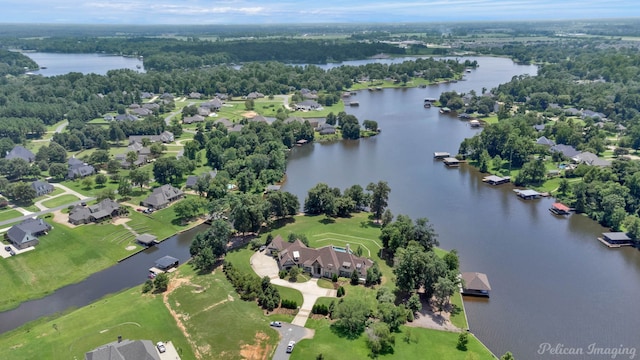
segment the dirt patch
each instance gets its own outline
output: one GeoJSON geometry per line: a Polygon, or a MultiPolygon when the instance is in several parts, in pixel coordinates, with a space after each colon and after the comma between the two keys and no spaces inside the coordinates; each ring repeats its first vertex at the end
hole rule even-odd
{"type": "Polygon", "coordinates": [[[52,211],[53,217],[53,221],[71,228],[75,228],[77,226],[68,222],[68,216],[67,214],[63,214],[61,210],[57,210],[53,212],[52,211]]]}
{"type": "Polygon", "coordinates": [[[254,111],[248,111],[241,114],[241,115],[246,118],[253,118],[257,116],[258,114],[254,111]]]}
{"type": "Polygon", "coordinates": [[[446,331],[458,332],[461,330],[451,323],[450,318],[450,311],[436,311],[432,301],[426,302],[423,301],[423,308],[415,317],[415,321],[406,324],[409,326],[416,327],[420,327],[446,331]]]}
{"type": "Polygon", "coordinates": [[[125,249],[129,251],[133,251],[133,250],[137,249],[137,247],[132,245],[128,246],[125,249]]]}
{"type": "Polygon", "coordinates": [[[120,217],[112,221],[113,224],[116,225],[122,225],[130,221],[132,219],[124,217],[120,217]]]}
{"type": "Polygon", "coordinates": [[[191,284],[189,278],[184,278],[176,277],[170,279],[167,290],[163,295],[163,302],[176,322],[177,326],[183,334],[191,346],[194,351],[195,357],[199,360],[203,359],[203,353],[207,353],[207,349],[197,346],[196,342],[191,338],[183,322],[184,316],[176,312],[170,305],[168,299],[169,294],[179,287],[185,284],[191,284]]]}
{"type": "Polygon", "coordinates": [[[258,332],[255,336],[255,344],[246,344],[241,347],[240,353],[243,359],[252,360],[267,360],[271,349],[271,346],[266,342],[269,340],[269,336],[263,332],[258,332]]]}
{"type": "Polygon", "coordinates": [[[264,311],[265,315],[280,314],[291,315],[295,316],[297,313],[297,309],[276,308],[275,308],[273,311],[264,311]]]}

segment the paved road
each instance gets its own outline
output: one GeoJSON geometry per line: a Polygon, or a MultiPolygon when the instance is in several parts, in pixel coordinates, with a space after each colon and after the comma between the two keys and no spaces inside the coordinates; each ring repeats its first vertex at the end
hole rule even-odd
{"type": "MultiPolygon", "coordinates": [[[[181,113],[182,109],[170,113],[167,117],[166,115],[165,120],[166,125],[170,125],[171,123],[171,119],[178,114],[181,113]]],[[[189,106],[195,104],[195,102],[190,102],[184,107],[189,106]]]]}
{"type": "Polygon", "coordinates": [[[255,272],[261,277],[267,276],[271,279],[271,283],[278,285],[295,289],[300,291],[303,296],[303,303],[292,323],[299,326],[304,326],[311,313],[312,308],[316,301],[320,297],[337,297],[337,290],[321,288],[317,284],[317,278],[313,278],[307,282],[297,283],[293,283],[279,278],[278,273],[279,270],[275,259],[263,252],[256,252],[251,258],[251,265],[255,272]]]}
{"type": "MultiPolygon", "coordinates": [[[[309,339],[313,337],[315,333],[313,330],[287,323],[282,323],[282,327],[278,328],[274,328],[281,334],[281,338],[273,357],[272,360],[285,360],[289,358],[290,354],[286,353],[286,349],[288,345],[289,341],[295,341],[296,343],[303,339],[309,339]]],[[[294,349],[295,352],[295,346],[294,349]]]]}
{"type": "Polygon", "coordinates": [[[55,132],[56,133],[61,133],[68,125],[69,123],[66,119],[63,123],[56,127],[55,132]]]}
{"type": "Polygon", "coordinates": [[[291,110],[290,106],[289,105],[289,101],[291,97],[290,95],[274,95],[274,97],[278,98],[282,98],[283,100],[283,105],[287,110],[291,110]]]}

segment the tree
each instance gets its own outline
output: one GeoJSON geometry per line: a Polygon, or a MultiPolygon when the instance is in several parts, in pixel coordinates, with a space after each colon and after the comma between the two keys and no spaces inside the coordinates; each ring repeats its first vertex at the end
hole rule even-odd
{"type": "Polygon", "coordinates": [[[158,159],[154,162],[153,169],[153,174],[156,181],[161,184],[167,184],[172,182],[176,182],[181,179],[186,169],[185,166],[185,161],[179,161],[178,159],[171,157],[163,157],[158,159]]]}
{"type": "Polygon", "coordinates": [[[65,178],[68,172],[67,166],[65,164],[59,163],[52,163],[49,167],[49,174],[56,179],[60,180],[65,178]]]}
{"type": "Polygon", "coordinates": [[[81,182],[82,185],[84,189],[90,189],[93,185],[93,179],[90,177],[85,177],[81,182]]]}
{"type": "Polygon", "coordinates": [[[376,121],[372,120],[364,120],[363,122],[363,126],[366,130],[373,131],[377,131],[378,127],[378,123],[376,121]]]}
{"type": "Polygon", "coordinates": [[[505,354],[500,357],[500,360],[515,360],[515,358],[511,352],[507,351],[505,354]]]}
{"type": "Polygon", "coordinates": [[[351,285],[358,285],[359,283],[359,274],[357,270],[353,270],[352,274],[351,275],[351,279],[350,281],[351,285]]]}
{"type": "Polygon", "coordinates": [[[126,161],[131,165],[129,166],[133,166],[134,162],[136,162],[138,159],[138,153],[134,151],[128,151],[126,155],[126,161]]]}
{"type": "Polygon", "coordinates": [[[199,233],[195,236],[190,247],[190,252],[193,257],[199,254],[206,248],[210,249],[213,256],[216,259],[226,254],[227,248],[227,244],[232,233],[231,225],[226,221],[221,219],[217,219],[212,222],[211,226],[207,231],[199,233]]]}
{"type": "Polygon", "coordinates": [[[466,332],[462,332],[459,334],[458,341],[456,347],[458,350],[465,351],[467,350],[468,338],[468,333],[466,332]]]}
{"type": "Polygon", "coordinates": [[[188,158],[188,159],[195,160],[196,155],[197,153],[200,149],[200,143],[196,141],[189,141],[185,143],[184,148],[184,156],[188,158]]]}
{"type": "Polygon", "coordinates": [[[453,271],[454,272],[458,270],[459,268],[459,260],[456,249],[452,249],[451,251],[446,253],[443,257],[443,259],[445,262],[449,271],[453,271]]]}
{"type": "Polygon", "coordinates": [[[118,190],[118,194],[124,198],[127,198],[132,192],[132,186],[131,181],[127,178],[122,177],[119,181],[118,190]]]}
{"type": "Polygon", "coordinates": [[[106,175],[100,173],[96,175],[95,179],[95,183],[100,186],[101,186],[107,183],[108,179],[106,175]]]}
{"type": "Polygon", "coordinates": [[[31,203],[35,199],[37,195],[35,191],[28,183],[22,182],[13,182],[8,185],[7,195],[16,202],[21,203],[26,203],[24,204],[31,203]]]}
{"type": "Polygon", "coordinates": [[[107,199],[115,200],[116,196],[116,193],[114,189],[111,189],[107,188],[100,191],[100,192],[97,196],[97,201],[99,202],[103,200],[109,198],[107,199]]]}
{"type": "Polygon", "coordinates": [[[418,294],[417,293],[413,293],[409,298],[407,302],[407,307],[414,313],[415,313],[419,312],[422,308],[422,303],[418,294]]]}
{"type": "Polygon", "coordinates": [[[194,218],[207,212],[207,208],[208,202],[206,199],[199,197],[187,197],[181,201],[176,203],[173,207],[175,213],[178,219],[180,219],[183,221],[188,221],[194,218]]]}
{"type": "Polygon", "coordinates": [[[515,182],[516,185],[521,186],[531,184],[539,184],[544,181],[546,173],[546,169],[543,160],[540,158],[525,163],[516,177],[515,182]]]}
{"type": "Polygon", "coordinates": [[[439,241],[437,239],[437,235],[433,227],[429,222],[428,218],[420,218],[416,220],[412,230],[412,234],[411,238],[419,243],[428,251],[439,245],[439,241]]]}
{"type": "Polygon", "coordinates": [[[356,209],[361,210],[368,205],[366,193],[365,195],[364,190],[360,185],[357,184],[345,189],[343,196],[351,199],[354,203],[356,209]]]}
{"type": "Polygon", "coordinates": [[[274,191],[267,194],[267,201],[270,206],[270,215],[278,218],[282,218],[287,216],[291,216],[296,215],[298,211],[300,206],[297,196],[293,194],[288,192],[278,191],[274,191]]]}
{"type": "Polygon", "coordinates": [[[297,282],[297,278],[300,274],[300,270],[297,266],[293,266],[289,271],[289,273],[290,281],[295,282],[297,282]]]}
{"type": "Polygon", "coordinates": [[[367,329],[367,344],[375,357],[379,354],[391,353],[393,350],[393,346],[395,343],[395,336],[391,332],[389,327],[386,323],[382,322],[377,322],[367,329]]]}
{"type": "Polygon", "coordinates": [[[140,190],[144,186],[149,184],[150,182],[150,175],[148,171],[140,169],[134,169],[130,171],[129,176],[130,181],[131,179],[131,184],[136,186],[140,186],[140,190]]]}
{"type": "Polygon", "coordinates": [[[342,331],[350,338],[356,338],[361,334],[364,329],[367,318],[370,310],[364,300],[355,296],[354,298],[345,298],[338,303],[333,311],[332,318],[339,319],[335,322],[335,326],[342,331]]]}
{"type": "Polygon", "coordinates": [[[380,181],[376,184],[372,183],[369,184],[366,189],[372,193],[370,206],[371,210],[374,214],[374,218],[379,220],[388,204],[388,197],[391,190],[386,181],[380,181]]]}
{"type": "Polygon", "coordinates": [[[489,154],[486,149],[482,151],[482,152],[479,159],[478,166],[479,171],[483,173],[487,173],[491,162],[491,158],[489,154]]]}
{"type": "Polygon", "coordinates": [[[452,281],[447,277],[439,277],[434,287],[434,294],[437,307],[440,311],[444,310],[449,303],[449,299],[458,289],[457,284],[452,281]]]}
{"type": "Polygon", "coordinates": [[[308,191],[308,195],[305,200],[304,207],[305,212],[309,214],[324,214],[327,216],[332,216],[336,213],[335,195],[326,183],[319,183],[308,191]]]}
{"type": "Polygon", "coordinates": [[[390,209],[386,209],[383,214],[382,217],[381,222],[381,226],[384,227],[393,222],[393,215],[390,209]]]}
{"type": "Polygon", "coordinates": [[[210,272],[215,265],[217,258],[213,255],[213,251],[210,247],[206,247],[198,253],[192,259],[194,266],[202,272],[210,272]]]}
{"type": "Polygon", "coordinates": [[[157,292],[165,292],[168,288],[169,279],[167,274],[163,272],[157,275],[154,280],[154,285],[156,289],[157,292]]]}
{"type": "Polygon", "coordinates": [[[152,156],[157,157],[158,157],[163,154],[163,153],[166,149],[165,145],[159,142],[154,142],[149,146],[149,150],[152,156]]]}
{"type": "Polygon", "coordinates": [[[247,99],[244,104],[245,105],[245,109],[249,111],[254,110],[255,106],[255,103],[253,99],[247,99]]]}
{"type": "Polygon", "coordinates": [[[369,286],[376,285],[381,283],[382,275],[382,273],[377,263],[375,262],[374,262],[372,267],[370,267],[367,271],[366,276],[365,285],[369,286]]]}
{"type": "Polygon", "coordinates": [[[632,216],[627,216],[627,217],[624,222],[624,225],[627,230],[628,235],[637,243],[640,239],[640,219],[639,217],[635,215],[630,215],[632,216]]]}
{"type": "Polygon", "coordinates": [[[256,232],[259,230],[269,214],[269,205],[267,201],[263,199],[261,195],[239,193],[241,194],[234,194],[229,201],[230,205],[230,215],[229,217],[237,231],[244,233],[249,232],[256,232]]]}

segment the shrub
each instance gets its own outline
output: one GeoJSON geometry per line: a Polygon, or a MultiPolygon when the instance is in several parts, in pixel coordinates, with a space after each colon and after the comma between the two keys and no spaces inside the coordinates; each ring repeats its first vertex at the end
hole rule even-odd
{"type": "Polygon", "coordinates": [[[338,279],[338,276],[335,272],[332,277],[332,282],[337,283],[338,279]]]}
{"type": "Polygon", "coordinates": [[[315,304],[312,309],[312,313],[315,314],[325,315],[325,316],[329,314],[329,309],[326,305],[322,304],[315,304]]]}
{"type": "Polygon", "coordinates": [[[345,291],[344,287],[340,286],[337,291],[337,297],[341,297],[345,295],[345,291]]]}
{"type": "Polygon", "coordinates": [[[149,279],[144,284],[142,290],[143,293],[147,293],[153,290],[153,281],[149,279]]]}
{"type": "Polygon", "coordinates": [[[456,347],[458,350],[465,351],[467,350],[468,337],[468,333],[467,332],[463,332],[461,333],[460,333],[456,347]]]}
{"type": "Polygon", "coordinates": [[[281,306],[282,308],[291,309],[297,309],[298,306],[296,301],[292,300],[284,299],[281,302],[281,306]]]}
{"type": "Polygon", "coordinates": [[[359,284],[359,275],[357,271],[355,270],[354,270],[351,275],[351,282],[350,280],[351,285],[355,285],[354,286],[359,284]]]}
{"type": "Polygon", "coordinates": [[[280,279],[284,279],[287,275],[287,271],[285,270],[281,270],[279,273],[279,277],[280,279]]]}

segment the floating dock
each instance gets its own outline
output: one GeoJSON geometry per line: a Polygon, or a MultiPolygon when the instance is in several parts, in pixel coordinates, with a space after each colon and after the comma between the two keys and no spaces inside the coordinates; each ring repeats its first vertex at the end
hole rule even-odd
{"type": "Polygon", "coordinates": [[[460,160],[456,159],[458,158],[451,157],[447,157],[443,159],[444,164],[449,167],[458,167],[460,164],[460,160]]]}
{"type": "Polygon", "coordinates": [[[551,208],[549,208],[549,211],[556,215],[561,215],[559,216],[565,215],[569,215],[570,213],[570,208],[567,206],[561,203],[557,202],[557,203],[552,204],[551,208]]]}
{"type": "Polygon", "coordinates": [[[501,177],[493,175],[483,177],[482,181],[494,186],[503,184],[508,183],[510,182],[510,178],[509,176],[505,177],[501,177]]]}
{"type": "Polygon", "coordinates": [[[434,156],[432,156],[436,159],[442,159],[451,157],[450,153],[446,152],[434,152],[434,156]]]}

